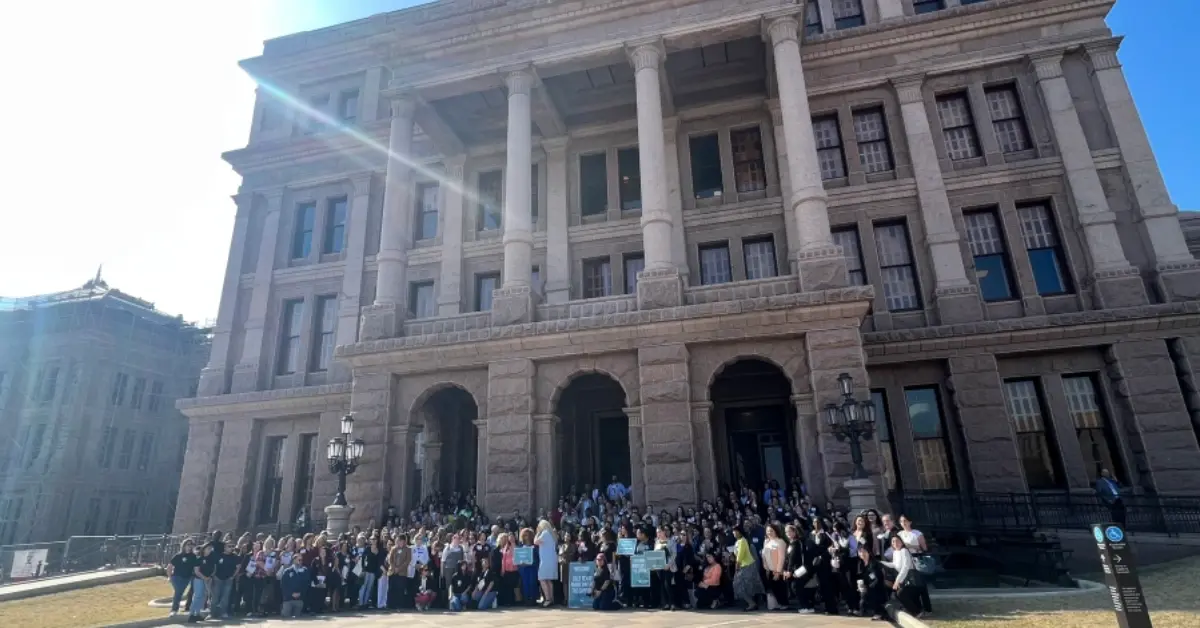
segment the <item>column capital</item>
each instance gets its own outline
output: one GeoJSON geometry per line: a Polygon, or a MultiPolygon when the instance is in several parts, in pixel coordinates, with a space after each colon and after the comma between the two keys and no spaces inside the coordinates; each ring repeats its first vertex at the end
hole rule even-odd
{"type": "Polygon", "coordinates": [[[273,212],[280,210],[282,198],[287,190],[286,186],[274,187],[256,190],[254,193],[263,197],[267,202],[267,212],[273,212]]]}
{"type": "Polygon", "coordinates": [[[899,102],[903,105],[923,101],[923,95],[922,90],[925,78],[924,74],[919,73],[895,78],[891,79],[891,83],[897,94],[899,102]]]}
{"type": "Polygon", "coordinates": [[[799,43],[799,22],[794,12],[780,15],[764,17],[763,24],[764,33],[772,45],[776,46],[789,41],[799,43]]]}
{"type": "Polygon", "coordinates": [[[663,126],[665,138],[669,141],[675,141],[675,137],[678,131],[679,125],[679,118],[676,116],[672,116],[663,118],[663,126]]]}
{"type": "Polygon", "coordinates": [[[443,164],[444,174],[447,179],[457,182],[461,182],[464,178],[466,155],[456,155],[443,158],[443,164]]]}
{"type": "Polygon", "coordinates": [[[665,48],[661,38],[645,39],[626,43],[625,47],[628,58],[635,72],[645,69],[658,69],[666,57],[665,48]]]}
{"type": "Polygon", "coordinates": [[[388,98],[392,119],[409,120],[413,118],[418,101],[416,94],[409,90],[388,90],[386,97],[388,98]]]}
{"type": "Polygon", "coordinates": [[[362,196],[369,195],[374,174],[371,170],[350,175],[349,179],[354,190],[355,196],[362,196]]]}
{"type": "Polygon", "coordinates": [[[532,417],[534,424],[557,424],[561,422],[561,419],[556,415],[551,413],[549,414],[536,414],[532,417]]]}
{"type": "Polygon", "coordinates": [[[1029,56],[1029,60],[1035,72],[1038,82],[1063,77],[1063,72],[1061,63],[1063,58],[1063,53],[1061,50],[1036,53],[1029,56]]]}
{"type": "Polygon", "coordinates": [[[635,407],[631,407],[623,408],[623,411],[626,415],[630,427],[642,427],[642,409],[640,405],[635,407]]]}
{"type": "Polygon", "coordinates": [[[1109,69],[1120,68],[1121,64],[1117,58],[1117,54],[1121,41],[1120,39],[1112,39],[1106,41],[1089,43],[1084,45],[1084,49],[1091,66],[1094,71],[1109,69]]]}
{"type": "Polygon", "coordinates": [[[488,422],[486,418],[482,419],[477,419],[472,421],[472,424],[479,430],[485,430],[487,426],[488,422]]]}
{"type": "Polygon", "coordinates": [[[560,136],[562,137],[546,138],[542,139],[541,143],[544,150],[549,158],[559,157],[564,156],[570,141],[568,136],[560,136]]]}
{"type": "Polygon", "coordinates": [[[531,66],[524,65],[502,70],[504,73],[504,80],[510,96],[519,94],[530,95],[535,79],[531,66]]]}

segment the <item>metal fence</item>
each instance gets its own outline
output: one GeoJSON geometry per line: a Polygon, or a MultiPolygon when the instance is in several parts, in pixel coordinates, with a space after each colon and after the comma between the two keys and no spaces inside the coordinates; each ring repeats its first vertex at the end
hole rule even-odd
{"type": "Polygon", "coordinates": [[[1010,530],[1055,529],[1086,529],[1090,524],[1111,521],[1124,522],[1126,529],[1135,532],[1148,532],[1169,534],[1200,533],[1200,497],[1188,496],[1124,495],[1120,506],[1105,505],[1096,495],[1057,491],[1029,493],[976,493],[971,495],[936,493],[894,492],[889,498],[894,512],[906,514],[922,528],[936,528],[1010,530]]]}
{"type": "Polygon", "coordinates": [[[32,577],[45,577],[99,569],[109,566],[118,568],[141,566],[164,566],[178,550],[183,539],[198,535],[181,535],[157,534],[132,536],[76,536],[64,541],[16,545],[0,546],[0,582],[8,582],[14,578],[14,572],[20,580],[32,577]],[[41,554],[40,550],[45,550],[45,556],[41,554]]]}

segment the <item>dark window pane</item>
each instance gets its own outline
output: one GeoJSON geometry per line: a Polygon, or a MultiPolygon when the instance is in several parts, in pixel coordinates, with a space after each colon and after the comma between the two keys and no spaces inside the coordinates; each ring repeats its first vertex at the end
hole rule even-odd
{"type": "Polygon", "coordinates": [[[1065,284],[1057,256],[1057,251],[1053,249],[1040,249],[1028,251],[1039,295],[1046,295],[1061,294],[1066,292],[1065,284]]]}
{"type": "Polygon", "coordinates": [[[932,388],[906,389],[906,397],[911,425],[914,437],[919,438],[942,437],[942,423],[936,389],[932,388]]]}
{"type": "Polygon", "coordinates": [[[621,210],[636,210],[642,208],[640,176],[639,152],[637,148],[626,148],[618,151],[618,167],[621,210]]]}
{"type": "Polygon", "coordinates": [[[477,230],[496,230],[501,228],[502,186],[502,172],[498,170],[482,172],[478,174],[478,185],[479,203],[477,207],[477,230]]]}
{"type": "Polygon", "coordinates": [[[344,249],[345,230],[347,215],[347,199],[343,198],[329,200],[327,208],[323,242],[322,253],[327,254],[339,253],[344,249]]]}
{"type": "Polygon", "coordinates": [[[643,255],[631,255],[624,258],[625,294],[637,294],[637,273],[643,271],[645,264],[643,255]]]}
{"type": "Polygon", "coordinates": [[[708,285],[732,281],[728,244],[722,243],[700,247],[701,284],[708,285]]]}
{"type": "Polygon", "coordinates": [[[307,257],[311,251],[316,206],[312,203],[306,203],[297,207],[295,231],[292,246],[291,257],[297,259],[307,257]]]}
{"type": "Polygon", "coordinates": [[[476,276],[476,311],[490,311],[492,306],[493,292],[499,288],[499,274],[489,274],[476,276]]]}
{"type": "Polygon", "coordinates": [[[430,281],[416,283],[410,284],[409,303],[409,313],[414,318],[429,318],[436,315],[436,304],[434,290],[434,282],[430,281]]]}
{"type": "Polygon", "coordinates": [[[596,298],[612,295],[611,282],[611,269],[609,257],[586,260],[583,263],[583,298],[596,298]]]}
{"type": "Polygon", "coordinates": [[[717,197],[722,195],[723,185],[720,158],[719,142],[716,134],[689,138],[694,196],[698,199],[717,197]]]}
{"type": "Polygon", "coordinates": [[[767,237],[760,239],[744,242],[743,247],[744,259],[747,279],[763,279],[777,276],[775,253],[773,238],[767,237]]]}
{"type": "Polygon", "coordinates": [[[917,459],[921,488],[927,490],[946,490],[954,488],[955,483],[952,463],[944,430],[943,419],[939,401],[937,388],[933,387],[905,389],[906,403],[913,434],[914,453],[917,459]]]}
{"type": "Polygon", "coordinates": [[[760,128],[756,126],[748,129],[744,129],[731,132],[731,141],[736,189],[740,193],[759,191],[766,189],[766,179],[760,128]]]}
{"type": "Polygon", "coordinates": [[[438,218],[439,186],[435,184],[423,184],[417,188],[417,230],[416,239],[419,240],[435,238],[437,234],[438,218]]]}
{"type": "Polygon", "coordinates": [[[581,195],[581,213],[586,216],[604,214],[607,210],[607,173],[606,154],[600,153],[581,156],[580,161],[581,195]]]}
{"type": "Polygon", "coordinates": [[[1003,255],[977,256],[974,261],[981,295],[985,301],[1002,301],[1014,298],[1009,274],[1006,261],[1003,255]]]}
{"type": "Polygon", "coordinates": [[[915,14],[919,14],[928,13],[944,9],[943,0],[914,0],[913,5],[915,14]]]}

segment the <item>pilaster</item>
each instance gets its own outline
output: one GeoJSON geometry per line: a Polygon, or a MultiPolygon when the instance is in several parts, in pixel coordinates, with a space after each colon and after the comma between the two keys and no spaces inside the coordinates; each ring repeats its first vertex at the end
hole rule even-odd
{"type": "MultiPolygon", "coordinates": [[[[365,258],[370,199],[373,173],[363,172],[351,178],[353,196],[350,201],[348,221],[349,232],[344,263],[343,278],[339,305],[338,324],[335,337],[337,346],[357,342],[365,258]]],[[[336,361],[334,367],[343,372],[344,367],[336,361]]],[[[339,381],[348,378],[338,377],[339,381]]]]}
{"type": "Polygon", "coordinates": [[[260,369],[264,368],[262,353],[264,349],[266,319],[271,297],[274,270],[278,245],[279,222],[284,189],[277,188],[262,193],[265,198],[265,214],[258,252],[251,300],[245,325],[242,356],[234,372],[231,383],[231,392],[238,393],[258,390],[261,385],[260,369]]]}
{"type": "Polygon", "coordinates": [[[980,354],[968,356],[953,357],[948,360],[950,375],[948,386],[952,392],[954,404],[961,423],[975,489],[981,492],[1025,492],[1027,487],[1011,420],[1008,415],[1002,382],[994,354],[980,354]]]}
{"type": "MultiPolygon", "coordinates": [[[[504,268],[502,285],[506,289],[530,288],[532,274],[532,231],[530,211],[532,189],[531,185],[532,149],[531,93],[534,78],[530,67],[520,67],[507,72],[504,78],[508,89],[508,114],[503,222],[504,268]]],[[[529,321],[529,313],[525,313],[516,320],[529,321]]],[[[496,321],[496,310],[494,305],[492,320],[496,321]]],[[[498,298],[507,299],[508,295],[498,294],[498,298]]],[[[501,306],[501,310],[512,309],[501,306]]]]}
{"type": "MultiPolygon", "coordinates": [[[[363,456],[356,471],[347,478],[346,499],[356,509],[351,524],[365,526],[372,518],[377,518],[389,501],[401,508],[412,491],[411,478],[412,447],[408,440],[414,435],[388,430],[395,425],[392,418],[394,401],[393,378],[390,372],[359,370],[354,372],[349,411],[354,415],[354,437],[362,439],[365,444],[363,456]]],[[[324,437],[335,423],[322,416],[319,435],[324,437]]]]}
{"type": "Polygon", "coordinates": [[[570,140],[566,137],[543,140],[542,145],[547,155],[547,210],[546,225],[547,229],[546,260],[546,301],[551,304],[559,304],[569,302],[571,285],[568,228],[568,170],[567,151],[570,140]]]}
{"type": "Polygon", "coordinates": [[[683,285],[687,285],[689,271],[684,223],[678,152],[679,119],[675,117],[664,118],[664,146],[666,165],[667,208],[671,218],[672,231],[671,238],[671,257],[681,276],[683,285]]]}
{"type": "Polygon", "coordinates": [[[482,506],[487,504],[488,450],[488,421],[485,417],[472,421],[476,431],[476,443],[477,449],[476,456],[476,503],[482,506]]]}
{"type": "Polygon", "coordinates": [[[176,511],[172,530],[176,534],[209,531],[210,510],[213,494],[213,483],[216,477],[218,456],[221,448],[223,422],[201,422],[189,421],[187,446],[185,454],[183,471],[180,480],[176,511]]]}
{"type": "Polygon", "coordinates": [[[822,463],[820,432],[820,415],[812,394],[795,394],[791,398],[796,414],[795,432],[796,448],[800,455],[801,473],[810,495],[818,504],[828,499],[825,479],[825,469],[822,463]]]}
{"type": "Polygon", "coordinates": [[[686,345],[681,344],[644,347],[638,350],[638,367],[642,405],[642,432],[645,464],[644,479],[646,485],[644,498],[647,509],[670,509],[678,505],[697,503],[697,468],[693,450],[694,435],[690,418],[691,410],[688,361],[689,355],[686,345]]]}
{"type": "Polygon", "coordinates": [[[250,215],[253,210],[255,194],[247,192],[241,192],[233,197],[237,208],[231,244],[228,255],[217,321],[214,329],[210,355],[207,366],[202,370],[197,394],[201,397],[220,395],[228,392],[230,384],[229,356],[231,339],[244,260],[250,215]]]}
{"type": "Polygon", "coordinates": [[[549,512],[555,508],[559,496],[560,475],[557,445],[560,419],[552,414],[541,414],[533,416],[534,434],[534,462],[536,482],[536,508],[549,512]]]}
{"type": "MultiPolygon", "coordinates": [[[[257,476],[255,472],[257,456],[260,448],[258,422],[251,420],[228,420],[223,422],[221,443],[216,465],[209,524],[211,528],[225,531],[242,530],[249,522],[253,479],[257,476]]],[[[290,518],[289,513],[280,512],[282,518],[290,518]]]]}
{"type": "Polygon", "coordinates": [[[671,269],[678,277],[679,271],[672,246],[677,237],[673,232],[673,218],[669,204],[666,146],[660,73],[666,71],[663,66],[666,56],[661,40],[627,44],[627,53],[634,70],[637,102],[638,151],[642,193],[642,209],[641,220],[646,270],[657,272],[671,269]]]}
{"type": "Polygon", "coordinates": [[[698,401],[691,404],[691,418],[694,450],[693,455],[696,461],[698,494],[698,498],[702,500],[715,500],[720,498],[713,441],[713,433],[711,421],[713,406],[712,401],[698,401]]]}
{"type": "Polygon", "coordinates": [[[466,156],[455,156],[444,159],[444,178],[439,187],[439,200],[441,204],[441,234],[442,238],[440,275],[438,283],[438,316],[448,316],[459,314],[462,310],[463,239],[464,235],[464,197],[463,193],[464,175],[466,156]]]}
{"type": "Polygon", "coordinates": [[[630,449],[631,483],[632,501],[643,508],[647,506],[645,493],[646,489],[645,474],[646,465],[642,427],[642,407],[630,407],[624,409],[628,422],[628,437],[630,449]]]}
{"type": "Polygon", "coordinates": [[[489,513],[513,513],[532,514],[535,488],[533,452],[534,448],[533,419],[535,363],[530,359],[515,358],[490,363],[488,367],[487,438],[486,455],[480,463],[486,468],[485,486],[486,494],[485,510],[489,513]]]}
{"type": "MultiPolygon", "coordinates": [[[[855,326],[806,333],[805,339],[813,397],[813,410],[819,412],[827,403],[841,403],[841,393],[838,378],[844,372],[852,377],[856,386],[854,393],[857,398],[864,398],[870,391],[860,330],[855,326]]],[[[838,441],[825,421],[816,421],[816,444],[823,467],[824,492],[827,499],[843,500],[848,494],[845,484],[852,476],[853,466],[849,444],[838,441]]],[[[882,479],[875,440],[862,442],[863,465],[882,497],[882,479]]],[[[814,491],[813,482],[806,477],[810,491],[814,491]]]]}

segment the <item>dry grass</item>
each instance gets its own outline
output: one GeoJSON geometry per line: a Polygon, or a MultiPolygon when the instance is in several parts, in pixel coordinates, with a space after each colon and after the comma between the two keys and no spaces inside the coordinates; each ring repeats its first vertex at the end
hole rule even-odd
{"type": "MultiPolygon", "coordinates": [[[[991,599],[934,601],[935,614],[925,620],[933,628],[1116,628],[1117,622],[1107,590],[1094,593],[1056,597],[1017,599],[991,599]]],[[[1194,558],[1176,561],[1141,570],[1141,580],[1155,628],[1195,628],[1200,625],[1200,593],[1194,585],[1200,580],[1200,562],[1194,558]]],[[[1102,575],[1091,575],[1084,578],[1102,582],[1102,575]]]]}
{"type": "Polygon", "coordinates": [[[27,628],[87,628],[155,618],[165,617],[168,609],[152,608],[147,605],[152,599],[168,597],[173,593],[166,578],[155,576],[129,582],[95,587],[0,603],[0,625],[27,628]]]}

